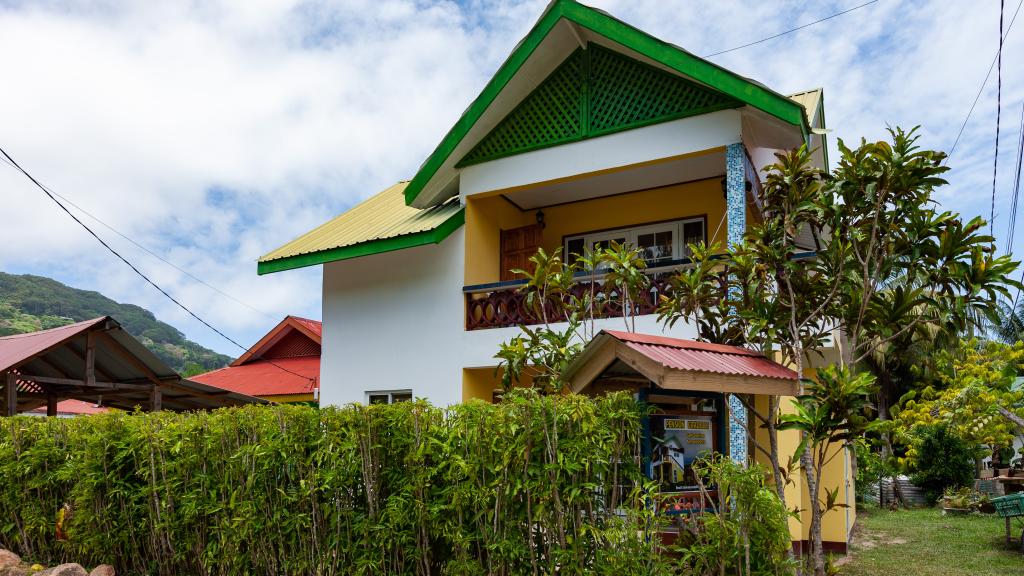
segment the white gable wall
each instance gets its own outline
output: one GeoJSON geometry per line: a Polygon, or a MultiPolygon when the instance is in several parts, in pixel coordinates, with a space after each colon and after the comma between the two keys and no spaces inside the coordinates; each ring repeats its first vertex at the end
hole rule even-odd
{"type": "Polygon", "coordinates": [[[438,245],[429,245],[325,264],[323,275],[323,323],[320,395],[322,405],[341,405],[353,402],[366,403],[366,391],[411,389],[415,397],[424,397],[441,406],[461,402],[462,376],[459,345],[463,331],[464,304],[462,290],[464,250],[464,229],[459,229],[438,245]]]}

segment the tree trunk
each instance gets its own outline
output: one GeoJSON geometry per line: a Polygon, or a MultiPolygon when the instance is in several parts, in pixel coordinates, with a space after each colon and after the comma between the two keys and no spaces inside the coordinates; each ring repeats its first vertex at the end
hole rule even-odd
{"type": "MultiPolygon", "coordinates": [[[[887,375],[882,371],[877,377],[879,385],[879,393],[877,405],[879,420],[884,422],[890,420],[889,402],[891,395],[891,384],[887,375]]],[[[883,462],[888,462],[893,455],[893,451],[890,432],[886,430],[881,433],[882,443],[882,449],[881,454],[883,462]]],[[[894,502],[899,507],[906,507],[906,503],[899,480],[897,472],[890,477],[893,487],[894,502]]],[[[879,506],[882,507],[882,499],[883,487],[880,480],[879,485],[879,506]]]]}
{"type": "Polygon", "coordinates": [[[811,521],[809,529],[809,534],[811,541],[811,554],[815,576],[826,576],[825,561],[822,539],[822,512],[819,500],[819,475],[809,450],[805,450],[800,460],[805,473],[808,487],[811,515],[811,521]]]}

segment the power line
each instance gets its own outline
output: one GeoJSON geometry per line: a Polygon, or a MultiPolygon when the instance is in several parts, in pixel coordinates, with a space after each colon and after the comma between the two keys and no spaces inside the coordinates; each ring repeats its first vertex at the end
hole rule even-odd
{"type": "Polygon", "coordinates": [[[1001,114],[1001,69],[1003,42],[1003,20],[1004,16],[1005,0],[1000,0],[999,37],[999,44],[997,54],[997,113],[996,124],[995,147],[993,162],[992,195],[991,196],[990,231],[994,241],[995,236],[994,231],[994,214],[997,180],[1001,114]]]}
{"type": "MultiPolygon", "coordinates": [[[[11,165],[25,176],[34,184],[51,200],[110,252],[130,268],[146,282],[156,289],[168,299],[192,317],[229,342],[244,351],[248,351],[248,348],[239,343],[196,314],[143,273],[133,264],[113,248],[62,203],[44,186],[33,176],[23,168],[0,146],[0,153],[11,165]]],[[[316,378],[310,378],[283,367],[268,359],[257,356],[257,358],[265,361],[283,371],[314,383],[316,378]]]]}
{"type": "MultiPolygon", "coordinates": [[[[1022,102],[1022,106],[1020,126],[1018,137],[1018,147],[1015,171],[1014,170],[1013,203],[1013,212],[1011,223],[1015,227],[1017,203],[1021,185],[1022,165],[1024,165],[1024,102],[1022,102]]],[[[1022,289],[1019,286],[1010,309],[1011,313],[1015,314],[1018,300],[1022,289]]],[[[1011,232],[1008,237],[1009,247],[1009,252],[1012,253],[1014,237],[1014,228],[1011,228],[1011,232]]],[[[1024,267],[1022,267],[1022,274],[1019,282],[1024,284],[1024,267]]]]}
{"type": "Polygon", "coordinates": [[[846,14],[875,3],[880,0],[871,0],[864,3],[819,19],[797,27],[783,31],[774,35],[745,44],[703,56],[705,58],[709,58],[738,50],[772,40],[780,37],[820,23],[846,14]]]}
{"type": "Polygon", "coordinates": [[[1021,111],[1021,118],[1019,124],[1016,161],[1014,169],[1012,173],[1014,174],[1013,187],[1011,198],[1011,209],[1008,228],[1006,249],[1007,253],[1012,255],[1015,239],[1015,230],[1019,201],[1020,181],[1022,166],[1022,162],[1024,162],[1024,102],[1022,102],[1021,111]]]}
{"type": "MultiPolygon", "coordinates": [[[[268,318],[274,318],[274,316],[247,303],[213,285],[194,275],[123,233],[63,195],[58,193],[48,186],[44,185],[46,190],[98,223],[146,253],[173,268],[194,281],[243,306],[268,318]]],[[[18,168],[5,158],[0,157],[3,162],[17,170],[18,168]]]]}
{"type": "MultiPolygon", "coordinates": [[[[999,57],[1001,49],[993,58],[985,77],[967,114],[949,151],[946,157],[945,162],[949,160],[956,148],[979,100],[981,96],[999,57]]],[[[1020,0],[1014,14],[1006,28],[1005,32],[1001,35],[1000,44],[1007,38],[1011,30],[1022,5],[1024,5],[1024,0],[1020,0]]]]}

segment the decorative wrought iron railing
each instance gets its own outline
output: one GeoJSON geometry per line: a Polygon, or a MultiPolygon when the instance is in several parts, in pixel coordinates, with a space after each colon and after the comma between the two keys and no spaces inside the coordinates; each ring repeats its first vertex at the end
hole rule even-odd
{"type": "MultiPolygon", "coordinates": [[[[516,280],[464,287],[466,330],[472,330],[542,324],[544,316],[553,323],[566,320],[566,304],[570,297],[582,298],[591,291],[599,297],[600,305],[595,307],[595,318],[619,317],[623,315],[622,300],[616,290],[607,286],[602,275],[592,276],[581,273],[568,294],[558,298],[549,298],[542,310],[527,303],[527,294],[520,289],[526,281],[516,280]]],[[[646,274],[650,277],[650,286],[637,300],[632,302],[633,315],[648,315],[656,312],[662,294],[669,295],[671,288],[670,280],[676,271],[691,264],[687,258],[649,269],[646,274]]]]}

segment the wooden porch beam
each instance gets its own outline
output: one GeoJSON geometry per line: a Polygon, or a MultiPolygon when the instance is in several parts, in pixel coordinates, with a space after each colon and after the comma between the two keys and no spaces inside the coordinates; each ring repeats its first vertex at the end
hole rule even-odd
{"type": "Polygon", "coordinates": [[[177,383],[168,382],[164,382],[163,386],[169,389],[174,390],[198,397],[203,398],[220,403],[222,405],[232,405],[234,404],[222,397],[222,396],[232,393],[229,391],[205,392],[188,388],[177,383]]]}
{"type": "Polygon", "coordinates": [[[82,380],[66,378],[60,378],[32,375],[19,375],[19,379],[26,381],[31,381],[46,384],[83,387],[88,388],[100,388],[118,390],[118,389],[131,390],[148,390],[151,385],[142,384],[120,383],[99,381],[93,380],[91,384],[87,380],[82,380]]]}
{"type": "Polygon", "coordinates": [[[620,342],[616,342],[615,355],[626,364],[657,385],[662,386],[667,376],[670,371],[663,365],[620,342]]]}
{"type": "Polygon", "coordinates": [[[660,386],[667,389],[742,394],[793,396],[800,395],[800,384],[798,380],[793,380],[747,376],[718,374],[702,372],[673,370],[666,377],[660,386]]]}
{"type": "MultiPolygon", "coordinates": [[[[68,342],[66,349],[81,361],[86,363],[86,357],[84,353],[79,351],[73,346],[73,342],[68,342]]],[[[101,379],[107,381],[117,380],[99,366],[95,366],[95,361],[94,366],[95,374],[101,379]]]]}
{"type": "Polygon", "coordinates": [[[126,349],[114,338],[105,332],[96,332],[103,341],[110,345],[112,351],[141,372],[154,384],[158,386],[164,384],[159,377],[147,366],[126,349]]]}
{"type": "Polygon", "coordinates": [[[591,385],[595,379],[599,377],[616,359],[615,351],[616,347],[614,341],[608,341],[597,350],[576,373],[570,380],[570,388],[574,393],[578,393],[582,390],[591,385]]]}

